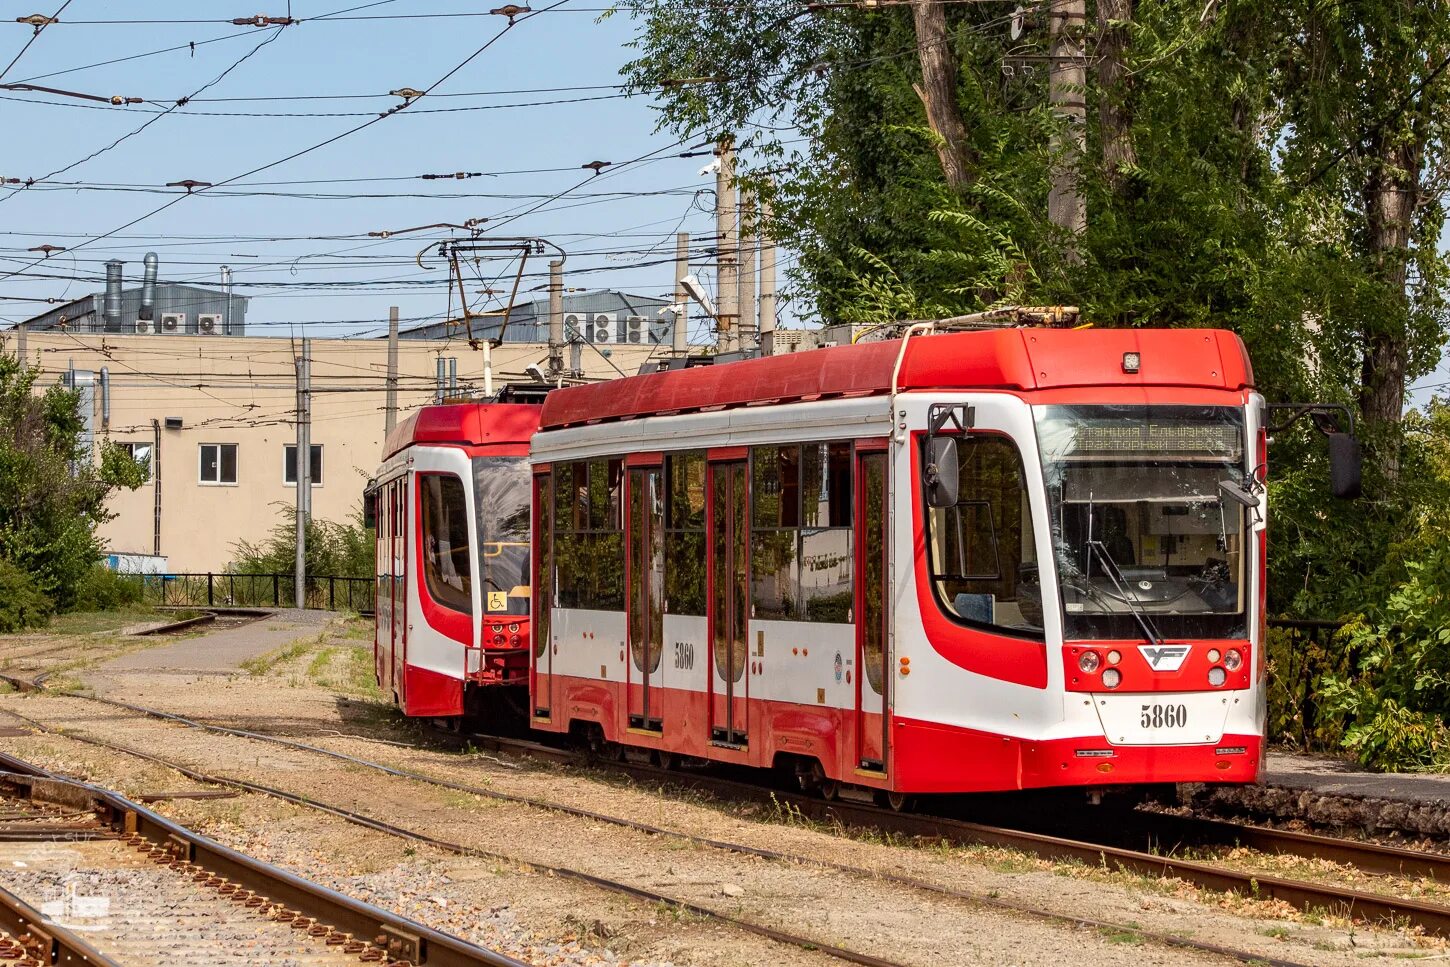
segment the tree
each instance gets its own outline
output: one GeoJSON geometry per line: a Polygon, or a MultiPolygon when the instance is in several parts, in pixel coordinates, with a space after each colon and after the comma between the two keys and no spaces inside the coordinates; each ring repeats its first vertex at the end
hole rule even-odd
{"type": "Polygon", "coordinates": [[[72,603],[77,587],[102,554],[102,545],[95,528],[113,516],[104,509],[105,499],[119,487],[134,489],[146,481],[150,473],[124,450],[107,442],[101,444],[98,463],[81,441],[83,424],[78,408],[80,395],[55,384],[36,394],[35,389],[40,371],[24,367],[14,356],[0,355],[0,561],[8,562],[29,576],[36,590],[62,611],[72,603]]]}

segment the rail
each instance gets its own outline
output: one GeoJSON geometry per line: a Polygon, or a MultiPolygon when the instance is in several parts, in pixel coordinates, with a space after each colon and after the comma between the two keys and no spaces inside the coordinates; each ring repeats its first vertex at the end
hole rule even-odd
{"type": "MultiPolygon", "coordinates": [[[[208,572],[204,573],[120,574],[124,580],[139,584],[142,603],[165,606],[220,607],[291,607],[295,599],[296,575],[289,573],[208,572]]],[[[371,613],[374,605],[374,579],[366,577],[316,575],[306,578],[306,606],[311,609],[371,613]]]]}

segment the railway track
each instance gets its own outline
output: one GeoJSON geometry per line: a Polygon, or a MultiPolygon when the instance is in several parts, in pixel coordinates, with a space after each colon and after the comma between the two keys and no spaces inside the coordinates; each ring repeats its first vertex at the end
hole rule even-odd
{"type": "MultiPolygon", "coordinates": [[[[440,779],[273,734],[229,728],[122,701],[67,694],[182,726],[317,754],[389,775],[494,800],[523,804],[639,831],[653,836],[670,837],[704,847],[780,862],[814,867],[868,880],[887,882],[975,904],[1060,923],[1110,932],[1127,931],[1164,946],[1201,951],[1241,962],[1290,966],[1298,963],[1169,933],[1146,931],[1140,927],[1066,914],[982,893],[967,891],[912,877],[696,835],[533,797],[514,795],[466,783],[440,779]]],[[[518,860],[435,838],[381,820],[264,785],[232,777],[204,773],[180,763],[104,739],[54,729],[11,711],[34,728],[173,768],[196,781],[242,789],[321,810],[367,828],[399,836],[459,854],[518,860]]],[[[867,954],[826,945],[812,939],[787,934],[707,908],[565,868],[543,866],[549,872],[645,900],[668,903],[698,915],[719,919],[774,940],[821,951],[846,962],[886,967],[894,962],[867,954]]],[[[572,753],[525,741],[490,738],[500,750],[544,754],[561,761],[579,761],[572,753]]],[[[711,791],[762,796],[762,788],[728,780],[697,779],[711,791]]],[[[651,767],[625,766],[639,778],[694,782],[680,774],[651,767]]],[[[826,804],[803,796],[790,798],[789,805],[805,813],[804,805],[819,804],[838,810],[844,804],[826,804]]],[[[877,809],[878,817],[929,821],[925,818],[877,809]]],[[[979,842],[983,839],[959,838],[956,842],[979,842]]],[[[859,827],[883,825],[853,821],[859,827]]],[[[953,837],[914,832],[946,840],[953,837]]],[[[828,816],[838,821],[843,817],[838,813],[828,816]]]]}
{"type": "Polygon", "coordinates": [[[24,965],[209,964],[293,963],[305,966],[364,963],[523,967],[517,960],[450,936],[333,891],[225,847],[172,822],[144,806],[94,785],[67,779],[11,755],[0,753],[0,959],[24,965]]]}

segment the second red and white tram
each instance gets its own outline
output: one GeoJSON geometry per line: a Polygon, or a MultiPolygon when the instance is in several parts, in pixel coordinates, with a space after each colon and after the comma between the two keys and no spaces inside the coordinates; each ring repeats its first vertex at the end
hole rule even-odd
{"type": "Polygon", "coordinates": [[[530,601],[528,446],[540,418],[540,406],[521,403],[426,406],[397,425],[386,439],[383,462],[365,497],[376,527],[377,545],[375,668],[380,687],[410,716],[455,717],[488,709],[476,699],[481,688],[523,684],[527,681],[530,601]]]}

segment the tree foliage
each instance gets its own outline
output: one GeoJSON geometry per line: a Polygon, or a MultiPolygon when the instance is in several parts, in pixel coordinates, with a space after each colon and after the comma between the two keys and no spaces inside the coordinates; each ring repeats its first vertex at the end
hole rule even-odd
{"type": "MultiPolygon", "coordinates": [[[[376,574],[376,531],[363,525],[363,512],[360,508],[345,522],[309,519],[306,530],[305,566],[309,578],[320,576],[373,578],[376,574]]],[[[263,542],[241,542],[234,546],[235,557],[228,570],[241,574],[289,574],[294,571],[296,555],[296,507],[291,505],[281,505],[281,519],[263,542]]]]}
{"type": "MultiPolygon", "coordinates": [[[[79,395],[56,384],[36,393],[39,371],[22,366],[13,356],[0,355],[0,559],[27,575],[29,586],[56,610],[67,610],[74,604],[77,590],[102,554],[102,545],[95,532],[98,525],[112,517],[104,508],[105,499],[118,487],[134,488],[145,482],[149,473],[123,450],[109,443],[101,443],[98,462],[82,443],[83,422],[78,409],[79,395]]],[[[24,613],[38,616],[44,609],[26,608],[24,613]]]]}

